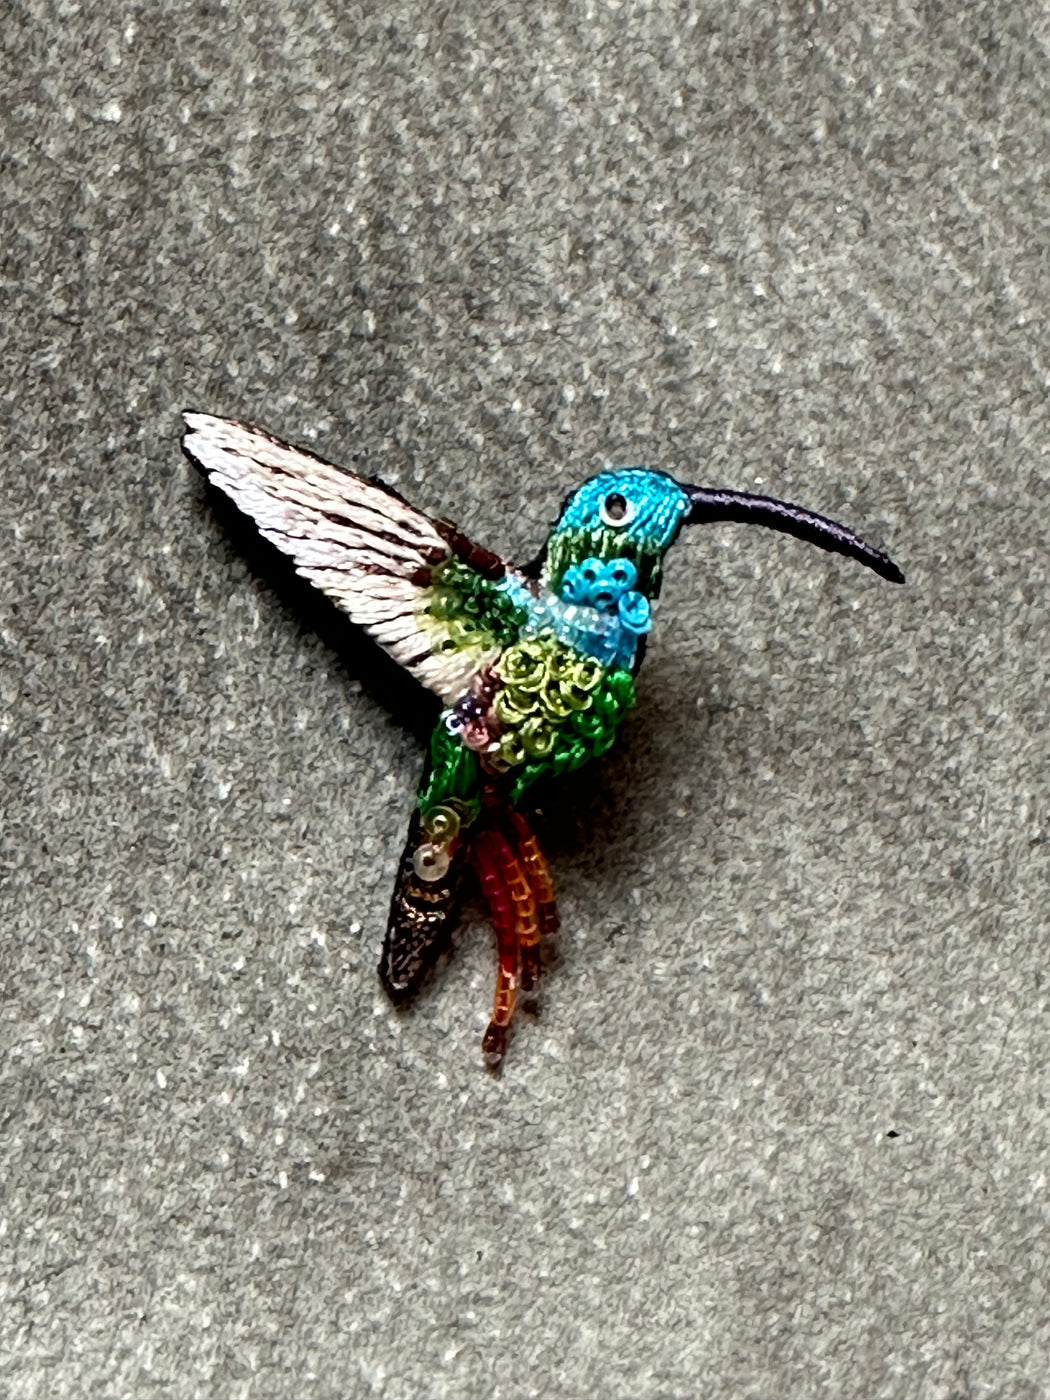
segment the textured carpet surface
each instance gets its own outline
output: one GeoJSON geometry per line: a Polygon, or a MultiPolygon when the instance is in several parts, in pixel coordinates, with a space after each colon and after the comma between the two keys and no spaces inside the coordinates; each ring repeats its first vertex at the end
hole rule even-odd
{"type": "Polygon", "coordinates": [[[0,27],[0,326],[3,806],[0,1037],[0,1392],[6,1397],[626,1397],[1038,1397],[1050,1393],[1046,738],[1050,23],[1043,4],[630,3],[134,4],[9,0],[0,27]],[[566,490],[606,462],[660,464],[683,479],[779,494],[841,518],[890,548],[909,576],[905,590],[772,533],[711,526],[676,547],[635,709],[618,748],[542,816],[565,928],[539,1020],[520,1024],[501,1080],[485,1074],[477,1047],[491,998],[492,937],[475,908],[451,960],[410,1013],[396,1016],[380,996],[374,966],[423,749],[375,658],[256,562],[177,451],[178,410],[186,405],[244,417],[385,479],[502,552],[531,556],[566,490]]]}

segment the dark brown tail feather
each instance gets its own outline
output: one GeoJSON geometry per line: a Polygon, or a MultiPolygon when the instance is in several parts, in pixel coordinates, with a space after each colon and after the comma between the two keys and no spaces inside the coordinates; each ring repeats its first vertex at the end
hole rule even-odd
{"type": "Polygon", "coordinates": [[[469,837],[457,841],[450,851],[451,860],[447,873],[437,881],[421,880],[414,869],[413,858],[419,846],[428,839],[422,828],[418,808],[413,815],[395,886],[379,968],[380,979],[390,999],[396,1004],[406,1001],[417,992],[435,962],[448,947],[460,914],[463,876],[468,867],[469,837]]]}

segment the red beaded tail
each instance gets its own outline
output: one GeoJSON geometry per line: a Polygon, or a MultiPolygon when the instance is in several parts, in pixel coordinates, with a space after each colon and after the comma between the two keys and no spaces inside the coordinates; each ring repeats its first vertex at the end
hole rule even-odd
{"type": "Polygon", "coordinates": [[[519,937],[521,942],[522,982],[523,990],[529,990],[534,986],[542,967],[540,955],[540,940],[558,931],[559,919],[553,885],[548,865],[540,849],[538,842],[527,821],[514,807],[506,813],[508,821],[508,837],[515,848],[518,860],[531,894],[534,913],[529,931],[519,927],[519,937]]]}
{"type": "Polygon", "coordinates": [[[496,936],[498,966],[493,1015],[482,1042],[483,1053],[490,1067],[497,1068],[506,1049],[507,1030],[513,1015],[520,978],[520,956],[517,927],[517,909],[512,887],[520,870],[502,834],[493,828],[477,833],[472,844],[471,855],[496,936]]]}
{"type": "Polygon", "coordinates": [[[519,987],[531,991],[541,970],[540,938],[557,930],[558,917],[549,870],[527,821],[512,807],[474,837],[471,846],[471,856],[497,938],[498,968],[493,1015],[481,1045],[489,1066],[496,1069],[502,1060],[519,987]]]}

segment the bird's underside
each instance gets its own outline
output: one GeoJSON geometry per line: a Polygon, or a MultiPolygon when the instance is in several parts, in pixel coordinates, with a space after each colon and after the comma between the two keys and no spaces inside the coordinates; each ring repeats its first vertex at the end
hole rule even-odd
{"type": "Polygon", "coordinates": [[[425,515],[378,481],[364,479],[240,422],[187,412],[183,451],[310,580],[446,706],[435,728],[394,891],[379,970],[383,985],[395,1003],[410,998],[444,949],[458,919],[466,872],[476,876],[496,933],[498,968],[494,1011],[483,1045],[490,1065],[501,1062],[518,988],[531,989],[540,970],[540,942],[557,927],[550,872],[518,803],[537,779],[574,770],[608,750],[630,705],[665,553],[685,525],[726,519],[762,524],[861,562],[886,579],[904,581],[893,561],[844,526],[784,501],[726,490],[684,486],[665,473],[642,468],[618,468],[589,479],[566,501],[536,569],[517,569],[446,522],[425,515]]]}

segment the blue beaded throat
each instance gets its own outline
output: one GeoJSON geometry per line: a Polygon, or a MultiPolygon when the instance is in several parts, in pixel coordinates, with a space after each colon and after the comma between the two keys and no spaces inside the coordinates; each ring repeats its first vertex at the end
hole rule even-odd
{"type": "Polygon", "coordinates": [[[632,669],[636,659],[638,639],[652,628],[650,601],[633,587],[639,575],[632,561],[623,557],[604,561],[592,558],[566,571],[559,595],[549,594],[537,600],[516,578],[509,577],[498,586],[516,605],[527,609],[528,618],[521,631],[524,637],[550,632],[577,652],[594,658],[606,669],[632,669]]]}

